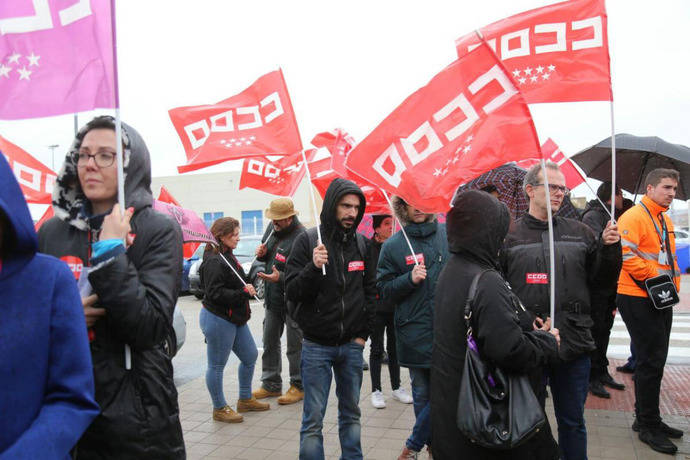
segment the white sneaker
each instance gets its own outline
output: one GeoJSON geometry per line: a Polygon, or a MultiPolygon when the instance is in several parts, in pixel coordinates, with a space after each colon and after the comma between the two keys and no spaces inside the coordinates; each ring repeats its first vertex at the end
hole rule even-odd
{"type": "Polygon", "coordinates": [[[395,389],[392,393],[393,398],[404,404],[409,404],[413,403],[413,399],[412,396],[403,388],[401,387],[396,390],[395,389]]]}
{"type": "Polygon", "coordinates": [[[373,407],[378,409],[382,409],[386,407],[384,396],[382,392],[378,390],[375,390],[371,395],[371,403],[373,407]]]}

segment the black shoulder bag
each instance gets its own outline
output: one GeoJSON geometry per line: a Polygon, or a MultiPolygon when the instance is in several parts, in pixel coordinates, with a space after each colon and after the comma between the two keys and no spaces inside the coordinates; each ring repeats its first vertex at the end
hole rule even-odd
{"type": "Polygon", "coordinates": [[[675,262],[670,243],[670,237],[665,220],[662,215],[661,220],[662,231],[660,231],[651,213],[644,203],[640,203],[649,216],[660,239],[660,251],[665,250],[671,270],[671,276],[664,274],[647,279],[643,283],[633,278],[637,285],[647,292],[649,298],[654,308],[660,310],[672,307],[680,302],[679,296],[674,282],[675,274],[675,262]]]}
{"type": "Polygon", "coordinates": [[[506,450],[514,448],[524,443],[537,433],[545,422],[544,414],[531,386],[527,375],[517,375],[505,373],[500,369],[485,362],[482,358],[474,339],[471,324],[472,311],[478,283],[482,275],[490,270],[484,270],[475,276],[471,285],[465,307],[465,320],[467,327],[467,347],[457,409],[457,425],[459,430],[473,442],[485,448],[506,450]]]}

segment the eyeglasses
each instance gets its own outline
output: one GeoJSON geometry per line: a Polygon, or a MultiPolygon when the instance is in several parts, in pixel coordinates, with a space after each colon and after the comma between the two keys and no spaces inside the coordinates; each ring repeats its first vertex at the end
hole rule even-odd
{"type": "Polygon", "coordinates": [[[110,152],[104,151],[92,155],[83,152],[75,153],[74,156],[74,160],[78,167],[85,167],[88,163],[90,158],[93,158],[96,165],[100,168],[106,168],[112,165],[117,155],[110,152]]]}
{"type": "MultiPolygon", "coordinates": [[[[571,192],[569,188],[565,186],[562,186],[554,184],[549,184],[549,190],[551,194],[554,194],[559,191],[563,193],[565,197],[566,196],[569,196],[570,192],[571,192]]],[[[543,186],[546,184],[540,183],[538,184],[533,184],[533,187],[539,186],[543,186]]]]}

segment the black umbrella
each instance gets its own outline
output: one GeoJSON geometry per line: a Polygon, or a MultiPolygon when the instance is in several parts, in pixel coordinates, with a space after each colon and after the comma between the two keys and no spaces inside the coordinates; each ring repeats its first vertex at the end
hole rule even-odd
{"type": "MultiPolygon", "coordinates": [[[[616,145],[616,181],[618,186],[633,194],[644,194],[646,190],[643,180],[650,171],[659,168],[665,168],[677,170],[680,174],[680,181],[676,195],[677,199],[686,200],[690,198],[685,187],[690,191],[690,148],[682,145],[669,143],[658,137],[640,137],[627,134],[617,134],[615,139],[616,145]]],[[[610,181],[612,176],[611,163],[611,139],[610,137],[576,154],[570,158],[590,177],[603,181],[610,181]]]]}

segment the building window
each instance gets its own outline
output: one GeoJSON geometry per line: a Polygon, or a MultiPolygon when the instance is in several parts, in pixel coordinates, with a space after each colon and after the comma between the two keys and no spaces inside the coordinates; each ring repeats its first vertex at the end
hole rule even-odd
{"type": "Polygon", "coordinates": [[[214,221],[225,216],[223,212],[204,212],[203,215],[203,219],[206,226],[206,227],[210,229],[214,221]]]}
{"type": "Polygon", "coordinates": [[[263,232],[263,215],[261,210],[252,210],[248,211],[241,211],[241,228],[242,234],[249,235],[261,235],[263,232]]]}

